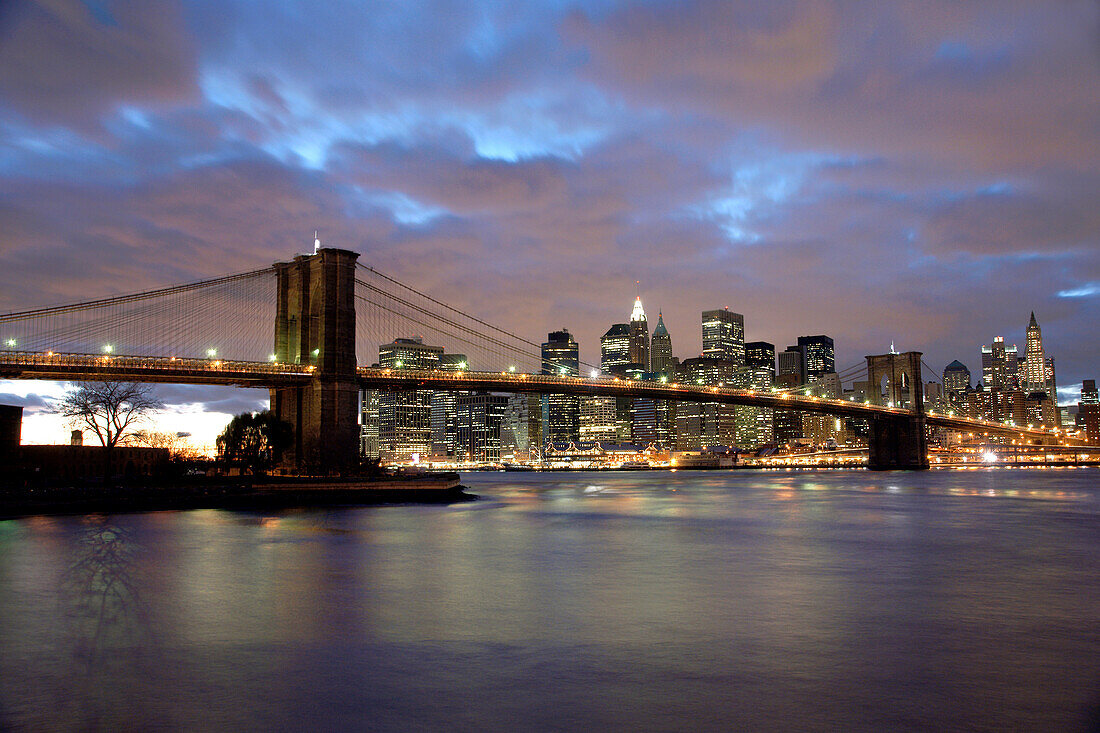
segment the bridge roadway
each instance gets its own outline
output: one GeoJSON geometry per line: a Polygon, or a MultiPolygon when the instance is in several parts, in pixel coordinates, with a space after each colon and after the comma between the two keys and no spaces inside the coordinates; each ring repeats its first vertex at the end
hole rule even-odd
{"type": "MultiPolygon", "coordinates": [[[[911,414],[907,409],[857,402],[850,400],[676,383],[649,382],[609,377],[588,378],[497,372],[423,370],[358,367],[356,376],[360,387],[388,390],[424,389],[429,390],[556,394],[587,396],[641,397],[682,402],[708,402],[794,410],[864,419],[902,418],[911,414]]],[[[215,359],[0,351],[0,379],[32,379],[62,381],[121,381],[227,385],[258,388],[292,387],[305,384],[314,378],[312,366],[215,359]]],[[[1058,437],[1055,432],[929,412],[926,417],[928,423],[954,430],[1050,439],[1058,437]]]]}

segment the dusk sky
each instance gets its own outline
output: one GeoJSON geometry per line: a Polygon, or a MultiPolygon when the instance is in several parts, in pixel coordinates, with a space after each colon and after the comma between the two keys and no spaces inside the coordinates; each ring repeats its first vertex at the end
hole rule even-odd
{"type": "MultiPolygon", "coordinates": [[[[357,250],[363,262],[536,342],[563,325],[576,335],[585,361],[598,361],[600,333],[627,319],[638,288],[653,326],[661,309],[680,358],[699,354],[701,310],[726,306],[745,315],[746,339],[772,341],[780,351],[799,335],[826,333],[836,340],[838,368],[889,349],[920,350],[935,369],[959,358],[980,379],[979,346],[1000,334],[1023,350],[1025,325],[1034,309],[1061,386],[1074,390],[1097,373],[1100,279],[1100,8],[1095,2],[879,2],[871,3],[703,2],[203,2],[17,2],[0,2],[0,312],[137,290],[263,267],[311,248],[315,228],[326,245],[357,250]]],[[[179,387],[161,390],[175,412],[215,411],[197,431],[220,429],[228,413],[257,404],[254,393],[179,387]]],[[[0,382],[0,402],[40,407],[53,388],[33,382],[0,382]]]]}

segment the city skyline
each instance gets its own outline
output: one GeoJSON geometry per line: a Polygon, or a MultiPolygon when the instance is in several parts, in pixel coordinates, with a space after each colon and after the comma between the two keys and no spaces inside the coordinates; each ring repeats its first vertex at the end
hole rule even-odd
{"type": "MultiPolygon", "coordinates": [[[[957,359],[979,374],[975,349],[997,335],[1025,347],[1027,315],[1033,309],[1043,327],[1045,354],[1055,356],[1063,404],[1097,370],[1096,348],[1077,334],[1100,321],[1100,263],[1094,195],[1100,187],[1100,71],[1095,63],[1096,5],[1082,2],[1037,10],[1028,3],[881,4],[863,13],[838,5],[675,3],[528,4],[512,9],[441,3],[412,6],[331,5],[305,13],[288,3],[261,11],[243,3],[136,6],[108,3],[8,4],[0,15],[0,264],[0,312],[175,283],[267,264],[310,249],[316,229],[324,244],[358,250],[367,263],[534,340],[565,324],[575,333],[583,361],[598,362],[599,337],[637,290],[668,325],[678,357],[701,353],[698,312],[723,306],[746,316],[744,340],[789,345],[805,334],[829,334],[843,363],[890,348],[921,350],[937,370],[957,359]]],[[[247,392],[165,386],[161,395],[190,431],[264,402],[247,392]]],[[[57,387],[3,383],[3,399],[38,411],[57,387]]]]}

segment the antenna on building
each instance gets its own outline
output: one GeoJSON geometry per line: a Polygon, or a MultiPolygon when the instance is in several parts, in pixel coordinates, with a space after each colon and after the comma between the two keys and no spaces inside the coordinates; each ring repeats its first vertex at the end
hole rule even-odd
{"type": "Polygon", "coordinates": [[[318,253],[321,246],[317,230],[315,230],[314,254],[318,253]]]}
{"type": "Polygon", "coordinates": [[[891,354],[897,354],[900,353],[896,351],[895,346],[894,340],[891,340],[890,351],[891,354]]]}

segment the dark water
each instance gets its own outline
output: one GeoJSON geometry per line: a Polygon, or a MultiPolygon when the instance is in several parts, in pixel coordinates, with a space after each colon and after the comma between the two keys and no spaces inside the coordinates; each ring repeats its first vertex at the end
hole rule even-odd
{"type": "Polygon", "coordinates": [[[209,511],[0,521],[0,729],[309,730],[1090,730],[1100,707],[1100,470],[1070,469],[879,474],[862,472],[748,472],[472,474],[464,479],[485,500],[451,507],[396,507],[261,514],[209,511]]]}

